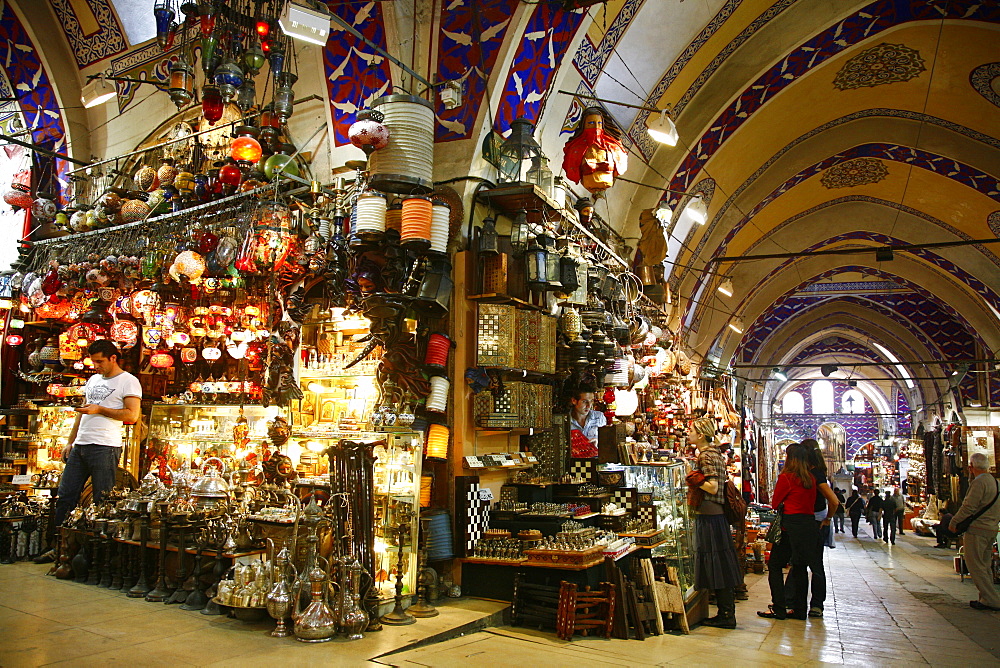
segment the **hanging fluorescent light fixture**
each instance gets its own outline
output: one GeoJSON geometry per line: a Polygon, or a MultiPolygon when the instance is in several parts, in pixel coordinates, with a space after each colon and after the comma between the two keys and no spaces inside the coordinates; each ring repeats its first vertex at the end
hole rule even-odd
{"type": "Polygon", "coordinates": [[[662,144],[673,147],[677,144],[679,137],[676,127],[673,121],[667,114],[666,108],[660,112],[659,119],[652,125],[647,125],[647,131],[650,137],[655,141],[662,144]]]}
{"type": "Polygon", "coordinates": [[[331,24],[331,17],[324,7],[310,2],[302,4],[290,1],[286,5],[279,18],[279,24],[283,32],[290,37],[321,46],[325,46],[329,36],[331,24]]]}
{"type": "Polygon", "coordinates": [[[691,198],[685,207],[684,212],[687,216],[697,224],[702,225],[706,223],[708,218],[708,206],[703,197],[700,193],[691,198]]]}
{"type": "Polygon", "coordinates": [[[97,106],[106,102],[116,95],[115,87],[103,75],[94,79],[82,87],[81,92],[81,101],[85,109],[97,106]]]}
{"type": "Polygon", "coordinates": [[[725,278],[720,284],[717,289],[720,293],[727,297],[732,297],[734,292],[734,287],[731,279],[725,278]]]}
{"type": "Polygon", "coordinates": [[[743,321],[737,317],[733,317],[728,323],[728,327],[736,333],[741,335],[745,329],[743,321]]]}
{"type": "Polygon", "coordinates": [[[787,376],[779,367],[774,367],[772,370],[772,377],[777,380],[783,382],[788,380],[787,376]]]}

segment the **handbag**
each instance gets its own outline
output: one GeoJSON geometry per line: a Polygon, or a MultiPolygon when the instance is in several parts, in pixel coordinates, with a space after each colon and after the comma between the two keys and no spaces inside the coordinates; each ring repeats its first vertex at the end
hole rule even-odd
{"type": "Polygon", "coordinates": [[[997,487],[997,491],[991,503],[985,506],[975,513],[966,518],[957,524],[956,527],[955,535],[960,535],[966,532],[974,521],[980,517],[995,504],[998,498],[1000,498],[1000,481],[995,480],[997,487]]]}
{"type": "Polygon", "coordinates": [[[783,503],[776,509],[777,515],[771,524],[765,536],[765,541],[772,544],[772,546],[778,545],[783,538],[784,534],[781,521],[783,513],[783,503]]]}
{"type": "Polygon", "coordinates": [[[727,479],[724,490],[725,500],[724,509],[724,513],[729,524],[733,526],[738,526],[745,522],[747,508],[747,504],[731,479],[727,479]]]}

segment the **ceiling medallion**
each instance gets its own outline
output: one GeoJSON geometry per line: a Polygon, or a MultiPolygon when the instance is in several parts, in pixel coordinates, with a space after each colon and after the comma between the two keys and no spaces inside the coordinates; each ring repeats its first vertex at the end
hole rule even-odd
{"type": "Polygon", "coordinates": [[[849,60],[837,74],[833,83],[838,90],[845,90],[906,81],[916,77],[926,69],[919,52],[904,45],[882,43],[860,53],[849,60]]]}
{"type": "Polygon", "coordinates": [[[860,186],[879,182],[888,175],[888,170],[882,161],[875,158],[862,157],[840,163],[828,168],[821,178],[822,185],[829,189],[860,186]]]}
{"type": "Polygon", "coordinates": [[[993,62],[981,65],[973,69],[970,73],[969,79],[972,86],[976,91],[994,105],[1000,107],[1000,62],[993,62]]]}

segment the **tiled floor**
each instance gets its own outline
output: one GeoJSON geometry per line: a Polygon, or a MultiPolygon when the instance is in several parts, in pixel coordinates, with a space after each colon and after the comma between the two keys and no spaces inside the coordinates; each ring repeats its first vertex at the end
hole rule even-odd
{"type": "Polygon", "coordinates": [[[976,596],[974,586],[953,573],[950,551],[932,549],[933,540],[906,534],[893,547],[869,539],[840,538],[837,549],[827,552],[830,590],[825,619],[770,621],[753,614],[769,601],[766,578],[748,575],[752,600],[738,603],[739,628],[734,631],[698,627],[689,636],[667,635],[640,641],[585,639],[564,642],[547,633],[502,627],[392,654],[386,654],[448,628],[494,613],[502,605],[469,599],[449,608],[439,617],[388,630],[353,643],[337,642],[311,646],[267,636],[271,623],[250,624],[178,610],[175,606],[148,603],[95,587],[62,581],[42,575],[49,567],[24,564],[0,566],[0,667],[58,665],[86,666],[125,663],[141,666],[172,665],[244,666],[278,662],[288,666],[326,664],[338,665],[469,666],[470,662],[486,662],[492,666],[621,666],[688,665],[789,666],[829,664],[888,666],[1000,666],[1000,613],[983,613],[968,608],[968,601],[976,596]]]}
{"type": "Polygon", "coordinates": [[[731,631],[699,627],[688,636],[669,635],[650,638],[643,642],[578,638],[571,642],[558,641],[552,634],[508,627],[489,630],[426,647],[400,652],[376,661],[398,666],[465,667],[472,661],[485,661],[495,666],[533,665],[547,668],[589,666],[799,666],[827,664],[873,666],[1000,666],[1000,613],[985,613],[969,609],[967,601],[977,597],[974,586],[954,573],[951,551],[932,548],[934,541],[907,533],[893,547],[864,535],[859,541],[838,533],[838,548],[827,551],[829,590],[825,619],[772,621],[756,617],[755,611],[764,609],[770,598],[766,578],[748,575],[751,599],[738,604],[738,629],[731,631]]]}

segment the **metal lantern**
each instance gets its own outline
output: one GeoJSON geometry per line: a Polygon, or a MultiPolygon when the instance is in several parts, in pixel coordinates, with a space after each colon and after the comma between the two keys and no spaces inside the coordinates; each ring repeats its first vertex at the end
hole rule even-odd
{"type": "Polygon", "coordinates": [[[534,127],[532,122],[525,118],[518,118],[511,122],[511,133],[501,146],[499,152],[499,158],[500,166],[498,176],[499,182],[518,183],[527,181],[527,176],[536,158],[543,157],[541,148],[533,136],[534,127]]]}
{"type": "Polygon", "coordinates": [[[513,222],[511,230],[510,242],[515,255],[519,255],[525,252],[527,248],[528,235],[527,212],[522,209],[518,213],[513,222]]]}
{"type": "Polygon", "coordinates": [[[415,306],[433,315],[442,315],[448,312],[450,299],[454,284],[451,277],[451,264],[443,257],[427,257],[424,272],[416,299],[415,306]]]}
{"type": "Polygon", "coordinates": [[[279,85],[274,94],[274,109],[280,119],[282,124],[285,124],[293,113],[294,93],[292,87],[297,80],[297,76],[290,72],[283,72],[276,78],[279,85]]]}
{"type": "Polygon", "coordinates": [[[542,245],[536,241],[529,247],[525,253],[526,271],[527,281],[529,289],[535,292],[542,292],[547,289],[548,281],[548,261],[549,251],[542,245]]]}
{"type": "Polygon", "coordinates": [[[195,76],[193,68],[182,58],[172,65],[170,71],[170,86],[168,90],[168,94],[179,110],[191,102],[194,96],[194,88],[195,76]]]}
{"type": "Polygon", "coordinates": [[[390,131],[382,122],[385,116],[381,112],[370,110],[363,110],[358,112],[355,123],[352,124],[348,130],[348,137],[353,145],[363,150],[367,156],[376,150],[382,149],[389,145],[390,131]]]}
{"type": "Polygon", "coordinates": [[[477,252],[481,255],[495,255],[499,254],[498,237],[495,224],[495,220],[491,217],[487,217],[483,221],[482,227],[480,228],[477,248],[477,252]]]}
{"type": "Polygon", "coordinates": [[[532,165],[526,175],[528,182],[535,184],[543,191],[546,196],[552,197],[553,189],[553,174],[548,165],[549,161],[544,155],[538,155],[532,159],[532,165]]]}
{"type": "Polygon", "coordinates": [[[555,249],[554,239],[546,235],[539,235],[538,241],[549,249],[546,259],[546,291],[563,291],[563,285],[560,280],[561,268],[561,256],[555,249]]]}
{"type": "Polygon", "coordinates": [[[224,99],[228,101],[234,96],[244,80],[243,73],[239,66],[231,59],[226,59],[215,71],[214,80],[220,91],[224,99]]]}

